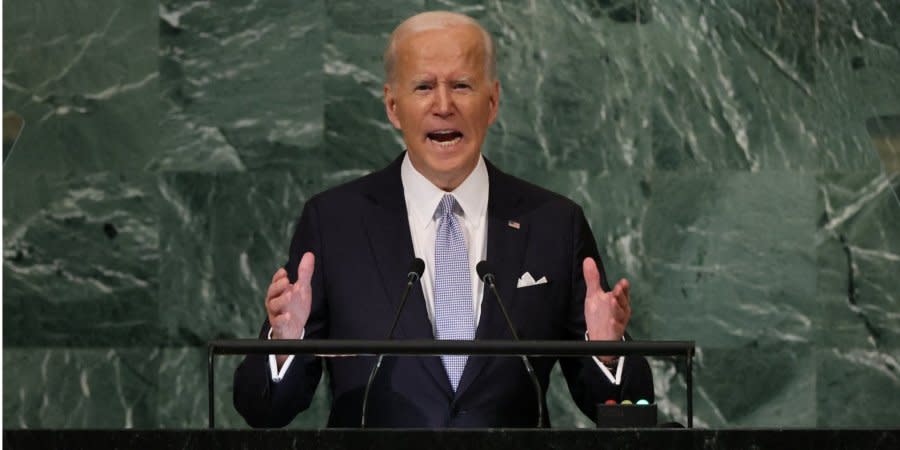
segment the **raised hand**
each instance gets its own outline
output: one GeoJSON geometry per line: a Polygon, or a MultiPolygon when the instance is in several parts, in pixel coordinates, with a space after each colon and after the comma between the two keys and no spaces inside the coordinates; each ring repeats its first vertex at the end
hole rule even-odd
{"type": "Polygon", "coordinates": [[[271,339],[300,339],[302,333],[310,314],[312,298],[311,280],[314,268],[315,258],[313,253],[308,252],[303,255],[297,267],[297,282],[290,284],[285,268],[280,268],[274,275],[266,296],[265,305],[270,325],[272,329],[271,339]]]}
{"type": "Polygon", "coordinates": [[[600,279],[600,274],[595,261],[589,257],[583,260],[583,273],[587,288],[584,305],[584,315],[590,340],[606,340],[617,341],[622,339],[631,314],[629,294],[629,282],[625,279],[621,279],[610,292],[605,292],[601,286],[600,279]]]}

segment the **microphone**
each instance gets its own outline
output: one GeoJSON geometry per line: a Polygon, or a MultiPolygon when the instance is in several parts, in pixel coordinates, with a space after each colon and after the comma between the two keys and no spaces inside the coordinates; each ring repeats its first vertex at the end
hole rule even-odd
{"type": "MultiPolygon", "coordinates": [[[[495,276],[488,262],[483,260],[476,265],[476,271],[479,277],[490,289],[493,293],[496,299],[513,337],[516,342],[520,340],[508,315],[495,284],[495,276]]],[[[543,393],[540,385],[534,371],[533,367],[528,359],[525,355],[520,355],[523,362],[536,391],[538,412],[537,427],[541,429],[542,425],[543,407],[542,403],[543,393]]]]}
{"type": "MultiPolygon", "coordinates": [[[[386,340],[392,340],[394,332],[399,320],[401,313],[413,286],[421,277],[425,268],[425,262],[420,258],[414,258],[409,267],[407,277],[407,283],[402,294],[401,300],[388,333],[386,340]]],[[[365,388],[362,405],[361,424],[361,428],[366,428],[366,423],[367,403],[371,387],[383,360],[383,354],[379,354],[376,362],[371,371],[365,388]]]]}

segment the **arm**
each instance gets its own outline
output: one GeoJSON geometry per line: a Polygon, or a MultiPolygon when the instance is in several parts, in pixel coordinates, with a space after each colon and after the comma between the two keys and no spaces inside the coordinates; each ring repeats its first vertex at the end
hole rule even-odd
{"type": "MultiPolygon", "coordinates": [[[[591,231],[582,211],[578,207],[572,221],[573,230],[570,304],[568,311],[567,331],[571,339],[585,339],[585,331],[589,331],[591,339],[619,340],[624,336],[627,341],[625,326],[630,315],[630,307],[624,320],[610,320],[615,318],[612,310],[618,303],[606,280],[605,272],[591,231]],[[607,305],[610,309],[601,310],[602,304],[585,307],[586,302],[611,301],[616,304],[607,305]],[[601,311],[606,315],[599,321],[590,315],[601,311]],[[585,262],[585,258],[590,258],[590,263],[585,262]],[[595,279],[586,281],[587,276],[595,279]],[[588,328],[588,321],[593,326],[588,328]],[[608,326],[600,327],[601,323],[608,326]]],[[[560,363],[574,400],[581,410],[592,420],[596,417],[596,405],[610,399],[618,401],[625,399],[637,400],[642,398],[652,402],[654,397],[651,371],[645,357],[631,356],[622,361],[621,383],[616,385],[600,369],[597,359],[611,360],[607,356],[580,358],[561,358],[560,363]]],[[[626,292],[628,287],[620,282],[616,288],[626,292]]]]}
{"type": "MultiPolygon", "coordinates": [[[[267,317],[259,334],[259,339],[299,339],[304,334],[310,338],[323,338],[327,333],[322,262],[322,257],[314,258],[314,254],[322,255],[315,205],[311,199],[304,209],[292,239],[288,261],[285,267],[276,272],[266,296],[267,317]]],[[[278,355],[276,365],[284,371],[281,381],[275,381],[270,366],[270,355],[248,355],[235,371],[233,399],[236,410],[244,417],[248,424],[254,427],[279,427],[287,425],[300,412],[308,408],[321,376],[321,359],[306,355],[295,355],[292,362],[287,363],[288,355],[278,355]]]]}

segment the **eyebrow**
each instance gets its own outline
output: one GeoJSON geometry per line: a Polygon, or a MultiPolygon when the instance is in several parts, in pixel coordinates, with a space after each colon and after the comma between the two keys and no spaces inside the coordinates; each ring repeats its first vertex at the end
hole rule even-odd
{"type": "MultiPolygon", "coordinates": [[[[413,77],[410,82],[411,85],[418,85],[424,83],[433,83],[436,81],[434,76],[423,75],[418,77],[413,77]]],[[[471,84],[477,77],[467,75],[456,78],[453,78],[447,81],[453,83],[466,83],[471,84]]]]}

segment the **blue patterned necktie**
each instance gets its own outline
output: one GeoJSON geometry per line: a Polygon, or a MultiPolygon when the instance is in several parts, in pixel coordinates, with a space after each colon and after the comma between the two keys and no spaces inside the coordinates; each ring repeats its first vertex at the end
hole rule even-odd
{"type": "MultiPolygon", "coordinates": [[[[474,340],[475,329],[472,290],[468,253],[461,225],[454,212],[461,211],[459,206],[452,194],[445,194],[436,211],[439,222],[437,228],[435,244],[434,311],[436,326],[436,338],[440,340],[474,340]]],[[[442,355],[441,358],[454,391],[456,391],[468,357],[464,355],[442,355]]]]}

